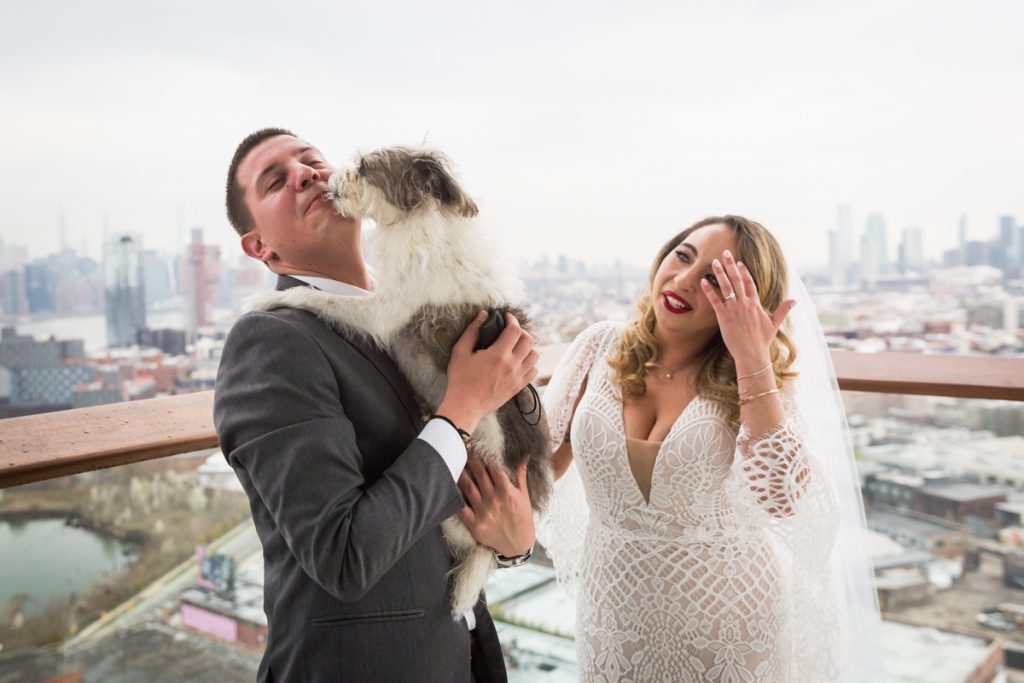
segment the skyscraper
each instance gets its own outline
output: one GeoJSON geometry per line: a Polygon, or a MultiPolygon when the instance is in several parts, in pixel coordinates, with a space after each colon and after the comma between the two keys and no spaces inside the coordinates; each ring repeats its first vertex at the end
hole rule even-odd
{"type": "Polygon", "coordinates": [[[861,257],[858,270],[859,279],[862,284],[869,284],[875,282],[879,278],[880,272],[879,265],[877,259],[877,252],[868,234],[864,234],[861,238],[861,257]]]}
{"type": "Polygon", "coordinates": [[[918,227],[909,227],[904,229],[900,249],[899,267],[902,272],[913,271],[920,272],[924,267],[923,231],[918,227]]]}
{"type": "Polygon", "coordinates": [[[837,206],[837,224],[834,230],[829,231],[829,262],[833,285],[843,287],[848,284],[851,267],[854,261],[854,239],[852,211],[850,205],[842,204],[837,206]]]}
{"type": "MultiPolygon", "coordinates": [[[[889,260],[885,221],[880,213],[874,212],[869,215],[866,225],[866,235],[868,247],[872,251],[875,267],[879,275],[886,275],[889,271],[889,260]]],[[[866,259],[866,255],[862,253],[861,258],[866,259]]]]}
{"type": "Polygon", "coordinates": [[[1019,240],[1019,233],[1017,229],[1015,217],[1011,215],[1000,216],[999,223],[1000,227],[999,234],[999,244],[1003,252],[1001,262],[1006,267],[1012,268],[1022,264],[1021,247],[1019,240]]]}
{"type": "Polygon", "coordinates": [[[137,344],[137,332],[145,327],[145,300],[143,266],[143,252],[140,238],[135,235],[126,234],[106,243],[104,249],[104,291],[108,347],[122,347],[137,344]]]}
{"type": "Polygon", "coordinates": [[[219,246],[203,244],[202,228],[194,228],[192,232],[192,242],[186,246],[186,253],[181,265],[182,269],[181,284],[185,315],[185,324],[187,332],[192,333],[209,322],[209,314],[216,300],[220,272],[219,255],[219,246]]]}

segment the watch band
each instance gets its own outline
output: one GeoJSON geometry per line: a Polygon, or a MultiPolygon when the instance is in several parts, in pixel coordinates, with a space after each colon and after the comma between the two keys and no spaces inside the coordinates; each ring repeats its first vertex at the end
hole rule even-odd
{"type": "Polygon", "coordinates": [[[494,554],[498,568],[507,568],[521,566],[527,563],[532,556],[533,550],[533,546],[523,554],[515,556],[505,556],[496,552],[494,554]]]}

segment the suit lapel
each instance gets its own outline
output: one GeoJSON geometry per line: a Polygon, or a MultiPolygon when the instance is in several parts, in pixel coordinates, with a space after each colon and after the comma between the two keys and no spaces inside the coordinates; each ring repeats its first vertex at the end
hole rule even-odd
{"type": "MultiPolygon", "coordinates": [[[[331,326],[332,330],[360,353],[377,371],[399,399],[413,423],[419,428],[421,421],[422,411],[416,402],[415,393],[390,357],[382,350],[362,335],[356,334],[347,329],[331,326]]],[[[279,274],[276,289],[281,291],[301,286],[310,286],[303,281],[284,275],[279,274]]]]}

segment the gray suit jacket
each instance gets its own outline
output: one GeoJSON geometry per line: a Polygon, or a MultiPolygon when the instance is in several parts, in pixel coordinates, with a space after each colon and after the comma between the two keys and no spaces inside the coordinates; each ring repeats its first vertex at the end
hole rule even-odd
{"type": "MultiPolygon", "coordinates": [[[[452,621],[445,578],[452,565],[439,525],[463,506],[462,498],[443,459],[429,444],[416,438],[421,426],[414,393],[388,356],[359,337],[334,330],[311,313],[292,309],[246,313],[235,323],[224,348],[215,391],[214,418],[222,449],[249,497],[253,519],[265,553],[265,608],[269,626],[267,647],[259,670],[258,681],[350,681],[357,682],[426,681],[461,682],[470,680],[470,635],[463,621],[452,621]]],[[[491,680],[504,680],[505,673],[494,627],[482,599],[477,608],[477,651],[483,650],[491,680]]],[[[304,285],[298,280],[281,276],[277,289],[304,285]]],[[[478,657],[473,667],[478,679],[481,663],[478,657]]]]}

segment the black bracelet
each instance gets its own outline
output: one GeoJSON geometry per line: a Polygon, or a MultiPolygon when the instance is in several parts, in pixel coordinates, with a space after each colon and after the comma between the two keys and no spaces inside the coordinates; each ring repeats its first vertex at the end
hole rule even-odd
{"type": "Polygon", "coordinates": [[[458,434],[467,447],[470,445],[471,435],[467,432],[459,427],[449,418],[445,416],[437,414],[424,415],[421,421],[425,424],[434,419],[439,419],[449,424],[458,434]]]}

